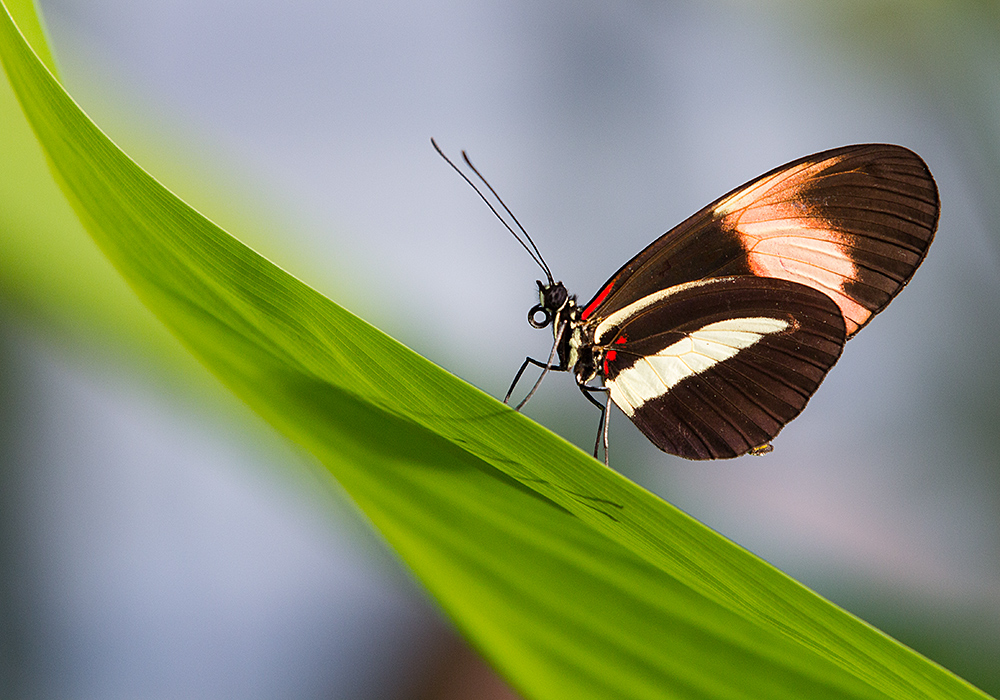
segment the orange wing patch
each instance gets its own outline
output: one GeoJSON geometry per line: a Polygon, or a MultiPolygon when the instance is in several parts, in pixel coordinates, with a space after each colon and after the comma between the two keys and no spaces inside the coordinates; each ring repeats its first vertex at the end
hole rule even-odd
{"type": "Polygon", "coordinates": [[[851,335],[867,322],[873,313],[845,292],[846,283],[857,278],[858,273],[844,232],[832,228],[829,221],[811,207],[804,188],[815,187],[816,180],[823,177],[822,173],[845,158],[838,156],[815,162],[807,162],[765,178],[723,200],[714,209],[724,228],[736,233],[747,252],[750,269],[756,275],[797,282],[823,291],[837,303],[845,320],[847,334],[851,335]]]}

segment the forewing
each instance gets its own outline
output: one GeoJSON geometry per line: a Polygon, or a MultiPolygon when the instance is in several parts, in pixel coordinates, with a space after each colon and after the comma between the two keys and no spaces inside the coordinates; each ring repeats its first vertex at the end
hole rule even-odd
{"type": "Polygon", "coordinates": [[[796,282],[745,275],[684,284],[639,301],[596,327],[595,345],[604,350],[603,375],[612,399],[661,450],[690,459],[733,458],[768,443],[790,421],[798,415],[839,356],[845,341],[845,325],[839,308],[829,296],[796,282]]]}
{"type": "Polygon", "coordinates": [[[924,258],[936,230],[939,211],[937,188],[922,158],[901,146],[873,144],[844,147],[808,156],[774,170],[729,193],[659,238],[616,273],[584,308],[584,319],[605,317],[656,291],[695,280],[734,275],[755,275],[799,282],[830,296],[841,309],[848,338],[858,331],[902,289],[924,258]]]}

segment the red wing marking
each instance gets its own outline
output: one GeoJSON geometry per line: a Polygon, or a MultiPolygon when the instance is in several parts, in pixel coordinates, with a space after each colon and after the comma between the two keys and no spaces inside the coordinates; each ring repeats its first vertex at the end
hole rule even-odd
{"type": "Polygon", "coordinates": [[[581,315],[581,320],[586,320],[603,301],[608,295],[614,286],[614,282],[612,280],[601,292],[586,308],[581,315]]]}
{"type": "MultiPolygon", "coordinates": [[[[604,362],[603,360],[603,368],[605,376],[609,374],[608,363],[612,362],[616,359],[617,355],[617,351],[613,350],[606,351],[604,362]]],[[[615,342],[624,342],[622,339],[615,342]]]]}

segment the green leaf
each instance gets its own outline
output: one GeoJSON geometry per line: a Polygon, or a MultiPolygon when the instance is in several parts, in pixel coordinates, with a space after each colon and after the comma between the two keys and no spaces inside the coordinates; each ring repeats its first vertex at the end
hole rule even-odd
{"type": "MultiPolygon", "coordinates": [[[[75,104],[24,39],[6,9],[0,18],[0,54],[11,83],[64,191],[88,231],[138,296],[213,373],[278,429],[311,451],[350,495],[465,634],[526,696],[534,698],[983,698],[981,692],[841,610],[534,423],[405,348],[252,251],[172,195],[114,145],[75,104]]],[[[25,3],[19,3],[18,19],[42,26],[25,3]]],[[[42,32],[35,30],[30,41],[48,55],[42,32]]]]}

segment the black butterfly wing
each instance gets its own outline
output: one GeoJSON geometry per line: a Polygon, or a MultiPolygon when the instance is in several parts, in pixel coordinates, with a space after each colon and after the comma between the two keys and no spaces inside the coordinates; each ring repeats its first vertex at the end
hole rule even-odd
{"type": "Polygon", "coordinates": [[[603,318],[654,292],[694,280],[733,275],[752,275],[790,280],[815,288],[833,298],[843,313],[848,338],[858,331],[900,291],[925,257],[938,223],[939,203],[936,185],[925,163],[914,153],[900,146],[872,144],[842,147],[802,158],[776,169],[727,194],[659,238],[619,270],[583,309],[583,320],[603,318]]]}
{"type": "Polygon", "coordinates": [[[595,327],[595,347],[603,351],[602,373],[611,398],[660,450],[690,459],[733,458],[768,443],[782,427],[798,415],[840,355],[846,339],[844,321],[839,308],[830,297],[807,286],[785,280],[752,276],[711,279],[684,284],[654,293],[609,316],[595,327]]]}

